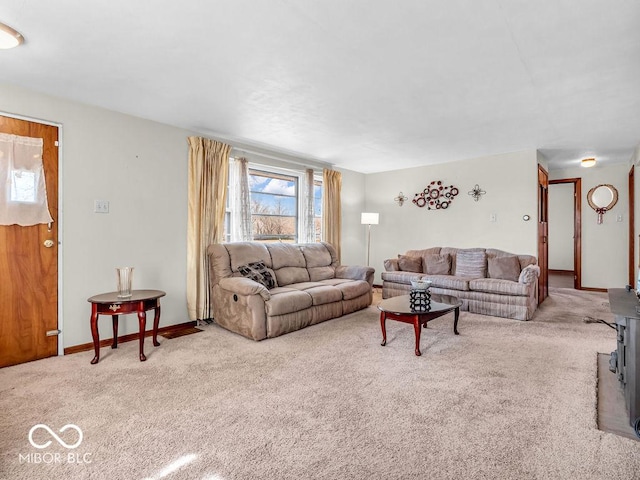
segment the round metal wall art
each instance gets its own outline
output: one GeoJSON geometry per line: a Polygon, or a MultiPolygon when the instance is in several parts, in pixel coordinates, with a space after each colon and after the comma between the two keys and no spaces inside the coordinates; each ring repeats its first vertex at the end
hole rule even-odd
{"type": "Polygon", "coordinates": [[[447,209],[450,204],[459,193],[459,189],[452,185],[446,186],[442,184],[442,181],[432,181],[422,192],[416,193],[412,202],[420,208],[427,207],[428,210],[447,209]]]}

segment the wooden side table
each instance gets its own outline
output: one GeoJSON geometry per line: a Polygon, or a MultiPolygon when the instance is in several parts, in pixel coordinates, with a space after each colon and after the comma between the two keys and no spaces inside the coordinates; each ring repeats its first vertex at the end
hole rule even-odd
{"type": "Polygon", "coordinates": [[[139,322],[139,355],[140,361],[147,361],[144,352],[144,341],[146,325],[146,311],[153,309],[155,311],[153,329],[153,346],[159,346],[157,336],[161,310],[160,305],[160,298],[166,295],[162,290],[133,290],[131,296],[124,298],[118,297],[118,292],[113,292],[92,296],[88,300],[91,304],[91,326],[95,355],[90,364],[98,364],[100,352],[100,345],[98,327],[98,318],[100,314],[112,316],[113,334],[113,342],[111,348],[116,350],[118,339],[118,316],[124,314],[137,313],[139,322]]]}

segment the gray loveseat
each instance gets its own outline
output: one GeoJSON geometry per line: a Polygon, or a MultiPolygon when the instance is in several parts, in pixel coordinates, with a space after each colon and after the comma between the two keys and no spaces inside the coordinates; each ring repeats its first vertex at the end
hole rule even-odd
{"type": "Polygon", "coordinates": [[[227,329],[252,339],[257,340],[274,337],[365,308],[371,304],[374,269],[369,267],[340,265],[334,247],[327,243],[293,244],[281,243],[238,242],[212,245],[208,248],[212,310],[215,322],[227,329]]]}
{"type": "Polygon", "coordinates": [[[394,259],[384,260],[385,271],[381,274],[383,282],[383,299],[410,293],[412,280],[428,280],[432,282],[431,292],[436,300],[438,294],[456,296],[462,303],[461,309],[470,312],[522,320],[531,320],[537,307],[537,286],[540,270],[535,256],[517,255],[499,250],[482,248],[464,249],[435,247],[422,250],[410,250],[394,259]]]}

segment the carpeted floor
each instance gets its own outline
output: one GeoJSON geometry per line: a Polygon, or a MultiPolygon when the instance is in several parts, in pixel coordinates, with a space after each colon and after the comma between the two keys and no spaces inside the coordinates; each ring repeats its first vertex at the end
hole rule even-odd
{"type": "Polygon", "coordinates": [[[413,354],[413,330],[409,325],[387,321],[388,345],[381,348],[378,313],[375,307],[262,343],[250,341],[211,324],[201,334],[161,340],[161,347],[153,348],[147,339],[147,363],[138,362],[137,342],[124,343],[116,351],[104,347],[99,365],[91,366],[92,351],[0,369],[0,479],[17,479],[245,479],[640,479],[640,443],[596,429],[596,353],[615,349],[615,332],[602,324],[583,324],[584,315],[611,319],[605,294],[554,288],[533,321],[526,322],[462,313],[457,337],[452,334],[452,314],[431,322],[422,335],[422,357],[413,354]],[[66,449],[44,428],[34,429],[31,439],[38,446],[52,439],[52,444],[39,450],[29,443],[29,432],[36,424],[48,425],[67,445],[78,441],[78,433],[72,429],[59,433],[67,423],[80,427],[84,439],[76,449],[66,449]]]}

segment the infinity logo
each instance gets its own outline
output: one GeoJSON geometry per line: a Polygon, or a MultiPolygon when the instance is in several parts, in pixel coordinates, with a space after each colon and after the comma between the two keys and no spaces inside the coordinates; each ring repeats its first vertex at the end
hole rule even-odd
{"type": "Polygon", "coordinates": [[[78,433],[79,437],[76,443],[69,445],[62,440],[59,436],[46,425],[42,424],[37,424],[30,429],[28,437],[30,442],[32,446],[39,449],[43,449],[49,446],[53,442],[50,440],[41,445],[34,442],[33,437],[33,432],[40,428],[45,430],[62,446],[68,449],[74,449],[78,447],[82,442],[83,438],[83,433],[81,429],[77,426],[73,424],[68,424],[62,427],[59,431],[60,434],[69,429],[75,429],[78,433]]]}

